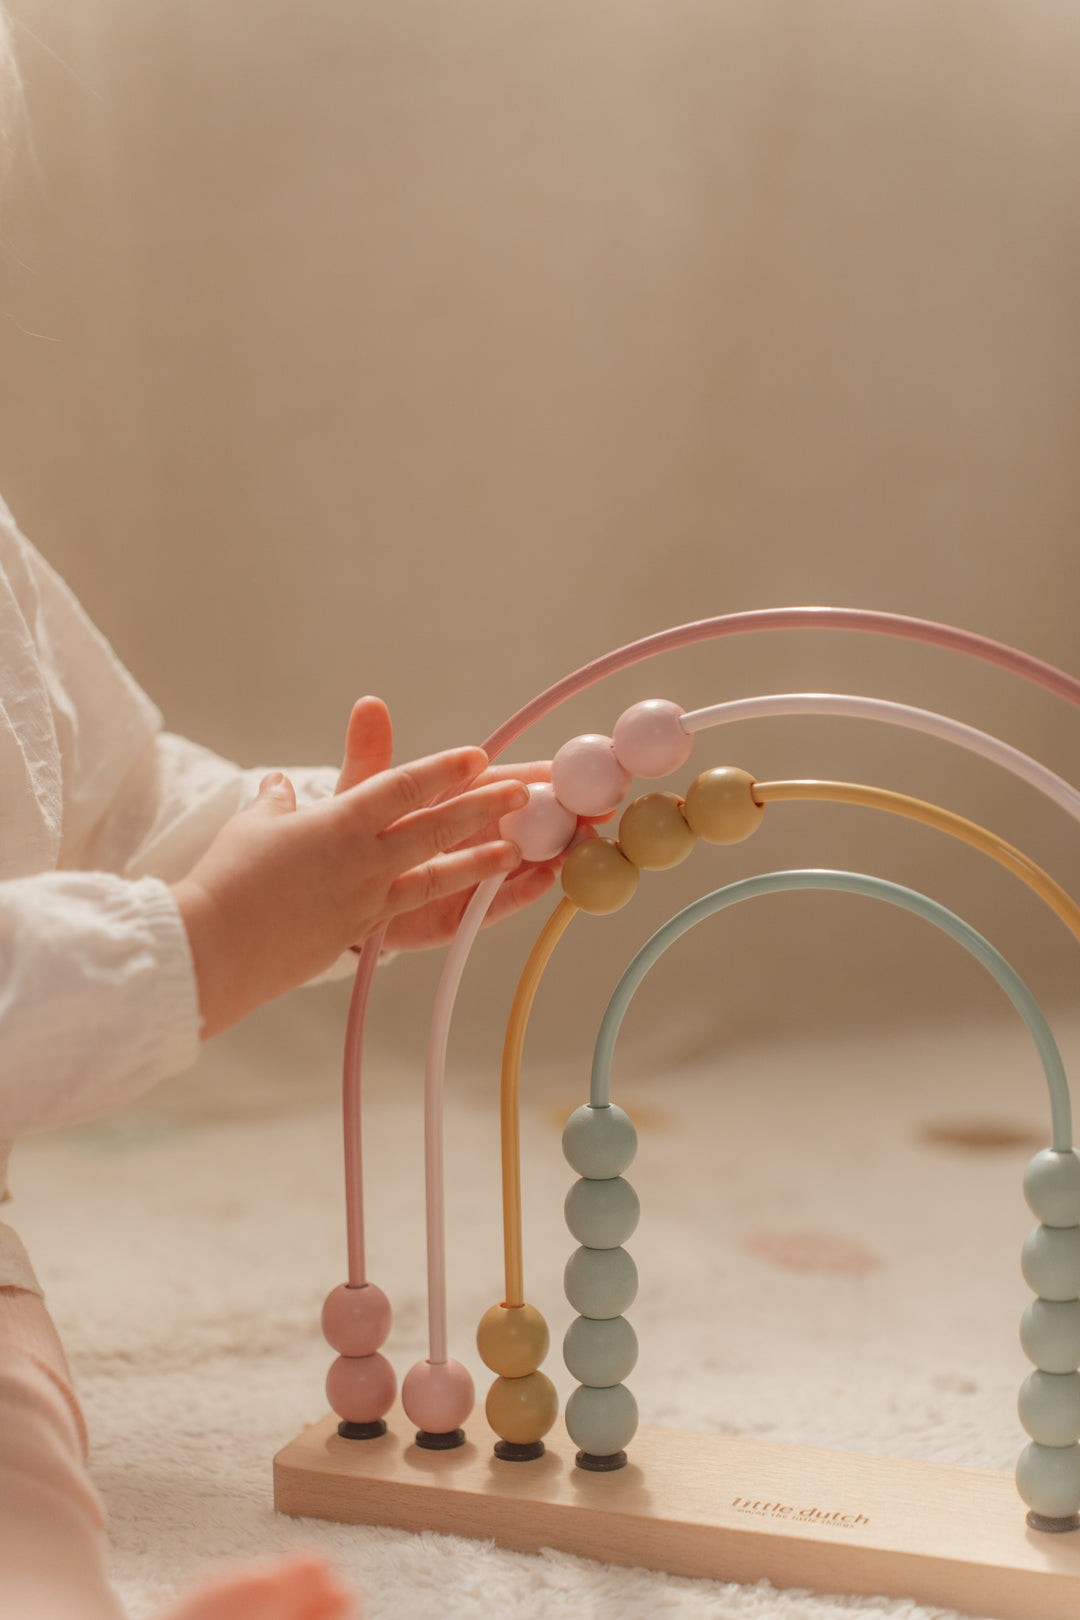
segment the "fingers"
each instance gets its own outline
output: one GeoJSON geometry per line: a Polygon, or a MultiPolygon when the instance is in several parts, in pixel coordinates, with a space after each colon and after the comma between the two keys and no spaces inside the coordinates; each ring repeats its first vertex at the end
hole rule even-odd
{"type": "Polygon", "coordinates": [[[475,835],[486,832],[483,843],[498,839],[497,824],[500,818],[528,802],[526,789],[519,782],[507,781],[468,791],[444,802],[403,817],[380,836],[385,847],[392,850],[402,866],[413,866],[439,852],[453,849],[475,839],[475,835]]]}
{"type": "Polygon", "coordinates": [[[555,880],[555,871],[550,864],[522,867],[507,879],[500,889],[486,915],[482,926],[486,927],[515,913],[536,901],[549,891],[555,880]]]}
{"type": "MultiPolygon", "coordinates": [[[[391,919],[386,936],[386,944],[392,949],[419,950],[445,945],[454,938],[471,897],[470,887],[424,907],[401,913],[391,919]]],[[[485,918],[483,926],[507,917],[533,903],[549,891],[555,879],[553,867],[549,865],[522,866],[508,876],[498,892],[485,918]]]]}
{"type": "Polygon", "coordinates": [[[383,772],[378,776],[358,785],[356,791],[362,795],[362,816],[370,831],[381,832],[403,817],[429,804],[431,800],[469,786],[485,768],[488,759],[481,748],[464,747],[442,752],[383,772]]]}
{"type": "Polygon", "coordinates": [[[476,785],[483,785],[490,782],[506,780],[514,780],[527,783],[549,782],[551,765],[549,760],[512,764],[502,764],[489,766],[479,778],[476,785]]]}
{"type": "Polygon", "coordinates": [[[290,780],[280,771],[268,773],[260,782],[257,797],[246,806],[244,813],[277,815],[290,813],[296,810],[296,800],[294,787],[290,780]]]}
{"type": "Polygon", "coordinates": [[[391,916],[424,907],[466,889],[471,889],[487,878],[512,871],[519,865],[520,857],[515,845],[502,841],[439,855],[401,874],[389,888],[386,909],[391,916]]]}
{"type": "Polygon", "coordinates": [[[346,734],[344,759],[335,792],[340,793],[390,768],[392,762],[393,746],[392,725],[387,705],[378,697],[368,696],[356,701],[351,712],[346,734]]]}

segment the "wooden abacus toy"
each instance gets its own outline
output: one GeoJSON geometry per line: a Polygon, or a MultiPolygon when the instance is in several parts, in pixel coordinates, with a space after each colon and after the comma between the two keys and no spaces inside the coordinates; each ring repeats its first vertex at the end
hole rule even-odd
{"type": "MultiPolygon", "coordinates": [[[[322,1329],[337,1354],[326,1383],[332,1412],[275,1457],[275,1505],[283,1513],[473,1536],[531,1552],[548,1545],[584,1556],[698,1577],[906,1597],[1008,1620],[1067,1620],[1080,1610],[1080,1156],[1073,1148],[1069,1091],[1058,1047],[1034,996],[994,946],[929,897],[866,874],[802,870],[761,874],[707,894],[666,922],[636,954],[612,994],[596,1040],[589,1097],[565,1125],[563,1152],[577,1176],[564,1210],[577,1247],[566,1266],[565,1292],[576,1317],[565,1334],[564,1361],[578,1384],[560,1421],[554,1387],[542,1368],[550,1337],[543,1315],[525,1299],[522,1259],[518,1093],[525,1028],[544,969],[576,913],[611,914],[632,900],[640,869],[663,870],[681,863],[699,839],[729,845],[751,836],[775,800],[822,800],[867,806],[922,821],[983,851],[1034,890],[1080,941],[1080,908],[1042,868],[994,833],[941,807],[888,790],[845,782],[761,781],[725,765],[699,772],[684,793],[645,792],[623,810],[616,837],[575,841],[561,868],[564,896],[542,929],[519,981],[504,1041],[501,1100],[505,1291],[479,1323],[478,1353],[496,1375],[481,1412],[468,1370],[447,1352],[442,1107],[445,1055],[454,1002],[473,941],[503,879],[493,878],[476,889],[446,960],[431,1019],[424,1095],[430,1354],[406,1374],[397,1408],[395,1372],[381,1350],[392,1324],[387,1295],[366,1277],[361,1159],[360,1083],[365,1015],[381,939],[368,940],[360,958],[346,1032],[344,1082],[348,1280],[327,1297],[322,1329]],[[1021,1321],[1021,1344],[1035,1368],[1020,1390],[1019,1417],[1031,1437],[1014,1474],[638,1426],[636,1402],[625,1382],[637,1359],[637,1339],[624,1314],[637,1294],[637,1269],[624,1245],[638,1224],[638,1197],[624,1175],[637,1149],[633,1123],[608,1095],[614,1040],[637,987],[668,946],[704,918],[762,894],[823,888],[883,900],[935,924],[992,973],[1035,1039],[1051,1099],[1051,1142],[1026,1169],[1023,1191],[1039,1223],[1023,1246],[1022,1273],[1037,1296],[1021,1321]]],[[[942,715],[876,699],[812,693],[755,697],[688,712],[669,700],[647,699],[627,709],[608,736],[573,737],[554,756],[550,784],[530,787],[530,803],[501,823],[528,860],[553,860],[575,839],[580,819],[616,811],[635,776],[658,780],[686,764],[697,732],[734,720],[782,714],[844,714],[904,726],[953,742],[1010,770],[1080,821],[1080,791],[1003,741],[942,715]]],[[[1009,670],[1080,706],[1080,681],[1025,653],[955,627],[885,613],[814,606],[735,614],[677,627],[617,650],[569,675],[510,718],[483,745],[492,760],[539,718],[606,676],[665,651],[726,635],[804,627],[868,631],[946,647],[1009,670]]]]}

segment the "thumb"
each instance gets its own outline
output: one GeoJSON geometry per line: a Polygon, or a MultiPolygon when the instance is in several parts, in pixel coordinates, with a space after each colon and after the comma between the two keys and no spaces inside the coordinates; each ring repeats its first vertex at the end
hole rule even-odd
{"type": "Polygon", "coordinates": [[[296,797],[292,783],[281,771],[275,771],[265,776],[260,783],[257,797],[247,808],[263,813],[276,814],[290,813],[296,810],[296,797]]]}

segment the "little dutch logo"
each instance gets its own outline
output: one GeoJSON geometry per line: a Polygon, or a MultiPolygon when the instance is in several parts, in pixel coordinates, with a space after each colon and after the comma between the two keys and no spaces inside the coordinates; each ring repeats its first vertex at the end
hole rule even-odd
{"type": "Polygon", "coordinates": [[[737,1497],[732,1502],[733,1508],[740,1513],[782,1519],[788,1519],[794,1522],[815,1523],[843,1528],[854,1528],[868,1525],[868,1516],[829,1512],[816,1508],[797,1508],[775,1501],[763,1501],[737,1497]]]}

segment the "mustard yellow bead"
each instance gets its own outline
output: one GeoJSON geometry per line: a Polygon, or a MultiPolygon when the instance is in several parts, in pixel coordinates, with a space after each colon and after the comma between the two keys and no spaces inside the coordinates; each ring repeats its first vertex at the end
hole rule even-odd
{"type": "Polygon", "coordinates": [[[477,1331],[477,1347],[482,1360],[491,1370],[507,1379],[518,1379],[535,1372],[545,1359],[550,1343],[548,1326],[540,1312],[529,1303],[516,1307],[499,1304],[490,1308],[482,1318],[477,1331]]]}
{"type": "Polygon", "coordinates": [[[744,840],[757,830],[763,817],[764,807],[756,802],[753,796],[754,779],[747,772],[735,767],[716,767],[700,774],[691,785],[687,793],[683,813],[690,827],[697,836],[715,844],[732,844],[744,840]]]}
{"type": "Polygon", "coordinates": [[[674,867],[689,855],[697,839],[682,814],[682,802],[676,794],[669,792],[652,792],[641,795],[629,805],[619,821],[618,849],[636,866],[648,870],[664,870],[674,867]]]}
{"type": "Polygon", "coordinates": [[[638,868],[620,852],[613,840],[597,838],[585,841],[569,854],[562,868],[562,884],[565,894],[583,911],[593,914],[607,914],[619,910],[632,899],[638,885],[638,868]]]}
{"type": "Polygon", "coordinates": [[[529,1444],[542,1438],[552,1427],[558,1414],[558,1398],[552,1381],[542,1372],[536,1371],[526,1376],[517,1378],[498,1377],[489,1390],[485,1409],[489,1426],[500,1438],[516,1444],[529,1444]]]}

